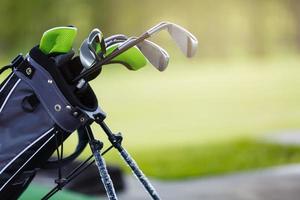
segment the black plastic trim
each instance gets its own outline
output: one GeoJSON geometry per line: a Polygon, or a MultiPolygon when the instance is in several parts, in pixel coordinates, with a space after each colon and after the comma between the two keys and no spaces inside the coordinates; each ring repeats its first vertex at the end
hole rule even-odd
{"type": "Polygon", "coordinates": [[[96,110],[98,106],[98,102],[96,97],[93,91],[89,86],[88,89],[91,90],[90,93],[92,96],[88,97],[94,99],[94,105],[90,105],[88,106],[83,104],[78,98],[72,91],[74,91],[74,86],[70,85],[67,83],[53,60],[39,50],[38,45],[31,50],[29,54],[32,59],[33,59],[43,67],[51,76],[54,80],[60,90],[69,102],[74,106],[78,106],[83,109],[89,111],[94,111],[96,110]]]}

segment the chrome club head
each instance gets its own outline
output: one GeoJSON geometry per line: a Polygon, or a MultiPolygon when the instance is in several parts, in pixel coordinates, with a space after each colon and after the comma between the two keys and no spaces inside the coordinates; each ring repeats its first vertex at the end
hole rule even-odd
{"type": "MultiPolygon", "coordinates": [[[[167,67],[169,62],[169,56],[168,54],[163,48],[156,44],[148,40],[143,40],[145,41],[142,41],[136,45],[143,54],[147,59],[154,67],[160,71],[164,71],[167,67]]],[[[128,38],[124,35],[116,35],[112,36],[109,36],[111,37],[105,39],[107,46],[114,45],[112,44],[118,43],[120,44],[119,48],[121,48],[121,46],[125,45],[133,40],[134,40],[138,39],[136,37],[132,37],[128,38]]]]}
{"type": "Polygon", "coordinates": [[[177,45],[187,58],[188,57],[193,57],[195,54],[197,50],[198,45],[198,41],[195,36],[188,31],[182,27],[176,24],[168,22],[162,22],[147,31],[147,33],[151,36],[156,33],[161,31],[162,30],[166,29],[177,45]]]}
{"type": "Polygon", "coordinates": [[[101,59],[101,55],[103,56],[105,53],[106,49],[104,41],[102,32],[98,29],[94,29],[89,35],[87,39],[84,40],[80,48],[80,58],[81,62],[85,69],[88,69],[92,67],[95,63],[101,59]]]}
{"type": "Polygon", "coordinates": [[[148,60],[154,67],[160,71],[164,71],[167,67],[169,62],[169,56],[168,54],[163,48],[156,44],[148,40],[145,40],[143,41],[137,45],[138,47],[148,60]]]}

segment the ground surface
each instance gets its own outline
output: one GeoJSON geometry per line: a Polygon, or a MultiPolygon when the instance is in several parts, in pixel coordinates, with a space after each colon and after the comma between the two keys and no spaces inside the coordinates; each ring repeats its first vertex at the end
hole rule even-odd
{"type": "MultiPolygon", "coordinates": [[[[300,195],[300,165],[290,165],[292,166],[278,167],[264,170],[231,175],[207,178],[176,182],[171,182],[153,181],[154,184],[157,188],[163,200],[180,200],[184,199],[195,200],[271,200],[281,200],[285,199],[292,200],[298,200],[300,195]]],[[[134,177],[130,177],[127,179],[128,185],[128,191],[125,193],[120,195],[120,199],[125,200],[131,200],[150,199],[145,193],[134,177]]]]}
{"type": "MultiPolygon", "coordinates": [[[[269,168],[264,170],[250,171],[222,176],[197,179],[192,179],[184,181],[171,182],[161,181],[152,181],[163,199],[168,199],[177,200],[184,199],[197,200],[201,199],[210,200],[283,200],[281,199],[295,200],[299,199],[300,193],[300,164],[291,165],[269,168]]],[[[300,145],[300,131],[294,131],[292,132],[276,133],[267,135],[260,139],[268,142],[286,145],[300,145]]],[[[127,182],[127,190],[120,197],[125,200],[146,199],[150,199],[143,191],[141,186],[134,177],[128,175],[127,182]]]]}
{"type": "MultiPolygon", "coordinates": [[[[53,187],[50,187],[51,183],[54,181],[49,179],[47,182],[49,183],[43,183],[34,181],[22,195],[19,199],[20,200],[36,200],[40,199],[46,195],[53,187]]],[[[60,191],[54,195],[51,199],[52,200],[95,200],[100,198],[91,197],[79,193],[63,190],[64,191],[60,191]]]]}
{"type": "MultiPolygon", "coordinates": [[[[220,176],[216,176],[190,179],[181,181],[171,181],[151,180],[151,181],[163,199],[168,200],[180,200],[184,199],[195,200],[203,199],[208,200],[280,200],[285,199],[294,200],[299,199],[300,191],[300,165],[287,165],[289,166],[284,166],[269,168],[264,170],[250,171],[220,176]]],[[[135,177],[128,175],[125,182],[126,188],[124,192],[119,192],[118,195],[119,199],[124,200],[131,200],[150,199],[143,189],[140,183],[137,181],[135,177]]],[[[41,195],[46,193],[47,188],[51,188],[50,185],[53,185],[53,179],[49,178],[49,176],[42,176],[40,174],[35,179],[30,188],[21,199],[38,199],[41,195]],[[38,186],[43,185],[44,187],[38,186]]],[[[260,139],[268,143],[275,143],[284,145],[300,145],[299,131],[293,131],[295,132],[275,133],[267,135],[260,139]]],[[[53,199],[77,200],[90,200],[99,199],[99,197],[89,197],[80,195],[63,190],[54,196],[53,199]]],[[[107,199],[103,195],[100,199],[107,199]]]]}
{"type": "MultiPolygon", "coordinates": [[[[300,165],[288,165],[256,171],[251,171],[227,175],[193,179],[182,181],[168,181],[150,180],[164,200],[180,200],[184,199],[195,200],[203,199],[208,200],[280,200],[284,199],[293,200],[298,200],[300,195],[300,165]]],[[[120,200],[131,200],[150,199],[134,176],[126,176],[126,191],[117,194],[120,200]]],[[[45,187],[53,184],[53,180],[42,177],[37,177],[34,181],[30,188],[21,199],[37,199],[47,192],[50,187],[45,187]],[[41,183],[44,187],[40,187],[41,183]]],[[[85,200],[106,199],[106,196],[98,197],[89,197],[80,195],[63,190],[63,192],[59,192],[51,199],[78,200],[85,200]]]]}

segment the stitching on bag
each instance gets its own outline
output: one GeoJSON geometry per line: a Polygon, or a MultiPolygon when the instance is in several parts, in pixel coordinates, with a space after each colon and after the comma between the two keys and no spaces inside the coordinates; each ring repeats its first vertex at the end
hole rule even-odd
{"type": "MultiPolygon", "coordinates": [[[[7,184],[8,183],[12,180],[10,179],[13,179],[16,175],[29,161],[43,148],[55,135],[54,133],[42,146],[41,145],[39,149],[37,149],[37,150],[22,166],[17,170],[18,171],[14,173],[11,177],[0,189],[1,192],[2,190],[7,184]]],[[[51,129],[48,131],[49,132],[51,129]]],[[[53,127],[52,129],[54,129],[53,127]]]]}
{"type": "Polygon", "coordinates": [[[53,131],[54,128],[51,128],[51,129],[47,131],[37,139],[28,146],[23,150],[15,157],[0,171],[0,175],[2,174],[5,169],[19,157],[20,157],[21,153],[22,154],[31,147],[45,136],[48,134],[49,134],[49,132],[53,131]]]}

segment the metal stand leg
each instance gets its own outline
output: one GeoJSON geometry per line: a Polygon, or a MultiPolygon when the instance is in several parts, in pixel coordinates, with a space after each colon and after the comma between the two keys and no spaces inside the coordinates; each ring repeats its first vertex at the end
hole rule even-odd
{"type": "Polygon", "coordinates": [[[155,189],[147,178],[139,168],[135,161],[134,160],[127,151],[123,148],[121,144],[122,140],[122,136],[120,134],[116,135],[112,133],[108,126],[102,120],[95,118],[96,122],[100,125],[106,134],[107,134],[108,138],[112,144],[119,152],[121,156],[131,169],[134,174],[142,184],[148,193],[149,193],[153,200],[160,200],[160,198],[158,194],[155,189]]]}
{"type": "Polygon", "coordinates": [[[154,200],[160,200],[160,198],[157,192],[150,182],[144,174],[139,168],[137,164],[134,160],[129,154],[123,147],[120,148],[122,148],[121,152],[119,149],[119,151],[121,155],[124,160],[132,170],[132,171],[137,178],[142,184],[146,190],[154,200]]]}
{"type": "Polygon", "coordinates": [[[100,153],[101,148],[102,150],[103,144],[103,143],[97,140],[95,140],[91,129],[90,126],[85,126],[85,128],[89,138],[89,142],[91,149],[92,152],[95,158],[96,163],[101,177],[102,182],[104,186],[109,200],[116,200],[118,199],[116,195],[112,180],[111,179],[109,174],[108,173],[105,162],[103,158],[100,153]]]}

